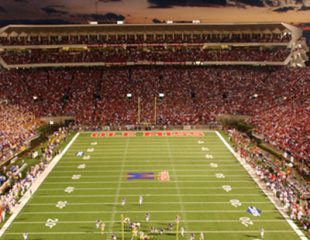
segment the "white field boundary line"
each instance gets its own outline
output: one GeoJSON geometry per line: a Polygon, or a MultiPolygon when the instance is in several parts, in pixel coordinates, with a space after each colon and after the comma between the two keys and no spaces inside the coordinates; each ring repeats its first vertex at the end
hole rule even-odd
{"type": "Polygon", "coordinates": [[[17,216],[21,211],[30,199],[32,196],[30,193],[31,190],[33,195],[34,194],[47,177],[52,170],[56,165],[71,146],[75,140],[76,140],[79,135],[79,133],[77,133],[71,140],[69,143],[62,152],[61,154],[55,156],[48,166],[43,172],[35,181],[30,188],[19,201],[21,203],[14,207],[12,211],[13,213],[7,221],[2,227],[0,231],[0,238],[2,237],[5,232],[10,226],[17,216]]]}
{"type": "MultiPolygon", "coordinates": [[[[211,223],[215,222],[222,223],[233,223],[235,222],[240,223],[240,220],[214,220],[210,219],[212,220],[188,220],[187,223],[211,223]]],[[[94,221],[62,221],[57,224],[94,224],[94,221]]],[[[15,220],[14,224],[22,225],[27,224],[44,224],[47,222],[45,221],[36,221],[20,222],[16,222],[15,220]]],[[[254,219],[253,222],[285,222],[285,219],[276,219],[264,220],[254,219]]],[[[150,220],[149,222],[144,221],[140,221],[138,222],[145,223],[171,223],[171,220],[150,220]]],[[[113,221],[115,222],[109,221],[103,221],[106,223],[119,223],[119,221],[113,221]]]]}
{"type": "Polygon", "coordinates": [[[238,155],[218,131],[215,131],[217,135],[224,144],[229,150],[236,158],[257,184],[264,193],[278,210],[284,218],[292,228],[301,240],[308,240],[308,239],[304,234],[293,221],[292,221],[284,210],[281,204],[275,197],[273,193],[267,189],[266,185],[262,182],[256,177],[255,173],[247,162],[238,155]]]}
{"type": "MultiPolygon", "coordinates": [[[[103,234],[99,231],[95,232],[28,232],[29,235],[78,235],[97,234],[103,234]]],[[[257,235],[258,230],[222,230],[224,231],[218,230],[214,231],[210,230],[211,231],[191,231],[191,233],[200,233],[202,232],[208,234],[224,234],[243,233],[256,233],[257,235]]],[[[279,233],[292,233],[292,231],[290,230],[268,230],[268,234],[279,233]]],[[[7,233],[7,235],[18,235],[22,236],[23,232],[14,232],[10,233],[7,233]]],[[[123,232],[105,232],[105,234],[120,234],[123,232]]],[[[125,232],[124,231],[125,235],[132,234],[131,230],[130,232],[125,232]]],[[[169,233],[175,234],[177,232],[173,231],[169,231],[169,233]]]]}

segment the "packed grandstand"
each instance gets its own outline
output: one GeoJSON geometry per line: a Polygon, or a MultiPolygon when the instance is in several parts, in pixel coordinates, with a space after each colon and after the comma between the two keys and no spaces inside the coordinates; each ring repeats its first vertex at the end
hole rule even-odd
{"type": "MultiPolygon", "coordinates": [[[[131,130],[149,126],[153,129],[172,129],[186,126],[207,127],[219,127],[218,115],[238,115],[247,116],[247,123],[254,125],[253,133],[282,153],[293,163],[302,164],[303,171],[309,174],[310,162],[310,103],[310,68],[306,66],[308,48],[302,36],[301,30],[288,24],[274,23],[269,24],[185,24],[117,25],[19,26],[8,26],[0,29],[0,63],[2,67],[0,71],[0,158],[3,163],[16,155],[36,134],[36,130],[43,124],[41,117],[52,117],[66,116],[74,119],[76,127],[92,129],[131,130]]],[[[304,208],[305,216],[301,221],[303,229],[309,229],[309,208],[304,208]]],[[[287,192],[283,199],[294,192],[280,182],[275,185],[283,192],[287,192]]],[[[233,132],[230,136],[241,144],[245,141],[240,134],[233,132]]],[[[268,170],[255,169],[262,175],[270,176],[268,170]]],[[[289,201],[296,203],[296,199],[290,196],[289,201]]],[[[297,218],[298,208],[291,218],[297,218]]],[[[244,146],[244,154],[251,151],[244,146]]],[[[310,192],[304,185],[302,192],[310,192]]],[[[267,164],[266,169],[272,168],[267,164]]]]}

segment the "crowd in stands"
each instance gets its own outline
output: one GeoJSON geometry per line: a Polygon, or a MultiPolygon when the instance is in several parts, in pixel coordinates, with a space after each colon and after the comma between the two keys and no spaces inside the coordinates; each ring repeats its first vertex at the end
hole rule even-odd
{"type": "Polygon", "coordinates": [[[98,62],[111,63],[142,62],[146,61],[149,62],[188,62],[223,61],[237,61],[241,62],[250,61],[262,62],[269,61],[282,62],[287,58],[291,50],[285,47],[270,48],[250,47],[236,47],[229,49],[212,49],[186,48],[170,49],[162,47],[143,49],[136,48],[118,49],[113,49],[91,48],[87,50],[65,50],[56,48],[54,49],[31,49],[20,51],[5,51],[1,53],[1,56],[7,64],[20,64],[43,63],[91,63],[98,62]]]}
{"type": "MultiPolygon", "coordinates": [[[[39,158],[36,164],[29,166],[25,160],[22,161],[21,165],[14,164],[9,166],[3,165],[0,171],[1,180],[1,184],[0,189],[1,189],[0,202],[1,212],[5,212],[6,215],[11,214],[13,209],[18,203],[20,199],[30,188],[34,182],[46,168],[52,159],[52,157],[59,153],[59,146],[67,137],[68,133],[68,129],[64,128],[60,128],[60,129],[50,136],[47,146],[42,149],[42,153],[37,157],[39,158]]],[[[30,196],[32,194],[31,189],[29,192],[30,196]]]]}
{"type": "Polygon", "coordinates": [[[26,141],[35,136],[36,130],[40,123],[38,121],[33,113],[18,105],[5,103],[7,102],[3,100],[0,104],[0,162],[13,156],[16,152],[21,151],[26,141]]]}
{"type": "Polygon", "coordinates": [[[0,72],[0,88],[7,99],[21,106],[24,111],[31,111],[37,116],[46,116],[71,115],[76,117],[76,123],[81,125],[96,126],[112,126],[136,125],[142,123],[154,124],[155,113],[154,108],[156,100],[156,125],[181,125],[206,124],[216,121],[216,117],[220,114],[241,114],[250,116],[250,122],[256,126],[255,131],[263,136],[266,141],[289,154],[298,161],[305,160],[309,166],[310,148],[309,144],[310,128],[309,100],[310,92],[309,82],[310,76],[310,68],[299,69],[260,67],[137,67],[99,68],[14,70],[0,72]],[[138,109],[140,109],[140,123],[138,117],[138,109]],[[165,97],[159,97],[159,93],[163,93],[165,97]],[[133,97],[126,97],[129,92],[133,97]]]}
{"type": "Polygon", "coordinates": [[[145,34],[147,35],[139,34],[135,35],[131,34],[125,35],[126,34],[112,35],[114,34],[106,35],[97,34],[95,35],[70,35],[59,36],[53,35],[49,37],[47,36],[20,36],[0,37],[0,45],[45,45],[68,44],[86,44],[90,45],[107,44],[115,45],[116,44],[130,44],[134,45],[141,44],[181,44],[185,43],[189,44],[218,43],[238,43],[251,42],[274,43],[278,43],[289,42],[291,39],[291,34],[283,34],[277,33],[273,34],[269,33],[252,33],[254,34],[247,33],[239,34],[241,33],[229,34],[209,33],[211,34],[145,34]]]}
{"type": "Polygon", "coordinates": [[[234,143],[235,149],[239,154],[252,168],[259,179],[265,183],[268,189],[272,191],[275,196],[279,199],[284,206],[284,208],[290,218],[298,223],[303,230],[310,232],[310,200],[308,203],[307,198],[310,193],[310,188],[305,181],[297,181],[296,177],[289,164],[287,164],[282,160],[273,159],[268,153],[264,152],[253,143],[250,140],[247,136],[242,134],[235,130],[230,130],[229,133],[231,139],[234,143]]]}

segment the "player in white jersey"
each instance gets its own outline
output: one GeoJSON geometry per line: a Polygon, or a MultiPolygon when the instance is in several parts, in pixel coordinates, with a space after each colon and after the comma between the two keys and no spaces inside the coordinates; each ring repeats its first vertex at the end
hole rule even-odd
{"type": "Polygon", "coordinates": [[[143,199],[143,198],[140,194],[139,199],[139,205],[142,205],[143,199]]]}
{"type": "Polygon", "coordinates": [[[204,233],[202,231],[200,234],[199,240],[204,240],[204,233]]]}
{"type": "Polygon", "coordinates": [[[23,235],[24,240],[28,240],[28,233],[26,232],[24,232],[23,235]]]}
{"type": "Polygon", "coordinates": [[[124,206],[126,203],[126,198],[124,196],[121,201],[121,205],[124,206]]]}
{"type": "Polygon", "coordinates": [[[96,222],[96,227],[98,230],[101,226],[102,221],[98,219],[96,222]]]}
{"type": "Polygon", "coordinates": [[[184,237],[185,231],[183,225],[180,229],[180,233],[182,237],[184,237]]]}
{"type": "Polygon", "coordinates": [[[265,231],[263,227],[260,229],[260,235],[262,239],[264,239],[264,235],[265,231]]]}
{"type": "Polygon", "coordinates": [[[193,232],[190,236],[190,240],[195,240],[195,234],[193,232]]]}
{"type": "Polygon", "coordinates": [[[145,218],[146,222],[149,222],[150,218],[150,213],[146,213],[145,218]]]}

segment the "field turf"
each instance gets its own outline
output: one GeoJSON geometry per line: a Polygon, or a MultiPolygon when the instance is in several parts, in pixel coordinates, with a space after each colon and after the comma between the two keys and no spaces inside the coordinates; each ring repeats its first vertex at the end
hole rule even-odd
{"type": "MultiPolygon", "coordinates": [[[[136,137],[91,137],[91,133],[81,133],[11,225],[2,238],[6,240],[22,239],[22,232],[29,232],[28,240],[88,240],[111,239],[111,233],[116,233],[117,239],[121,239],[121,214],[136,222],[140,222],[142,231],[148,234],[152,227],[165,229],[168,223],[173,223],[173,231],[165,231],[163,235],[150,233],[151,239],[176,239],[176,228],[175,219],[178,214],[181,218],[180,226],[185,228],[185,237],[178,236],[180,240],[189,238],[190,233],[195,233],[197,240],[200,232],[204,232],[206,240],[249,240],[260,239],[260,227],[265,229],[265,239],[272,240],[295,240],[300,239],[277,210],[240,164],[227,149],[215,132],[204,132],[204,137],[145,137],[139,131],[136,137]],[[127,179],[130,172],[135,173],[149,172],[154,174],[154,179],[127,179]],[[261,216],[256,217],[246,212],[248,206],[254,206],[262,211],[261,216]],[[170,181],[158,181],[158,174],[166,170],[170,173],[170,181]],[[97,229],[95,223],[97,219],[101,219],[106,225],[104,235],[97,229]],[[247,217],[254,223],[247,226],[243,225],[240,218],[247,217]],[[241,206],[232,206],[231,199],[241,203],[241,206]],[[145,213],[150,213],[150,222],[145,222],[145,213]],[[75,156],[78,151],[84,151],[84,157],[75,156]],[[144,198],[141,206],[137,203],[140,195],[144,198]],[[120,205],[122,197],[126,198],[125,206],[120,205]],[[90,148],[94,148],[94,152],[86,152],[90,148]],[[89,160],[83,160],[86,156],[90,156],[89,160]],[[97,141],[97,145],[91,144],[97,141]]],[[[125,239],[131,239],[131,232],[125,226],[125,239]]],[[[143,178],[143,174],[137,174],[130,177],[143,178]]]]}

